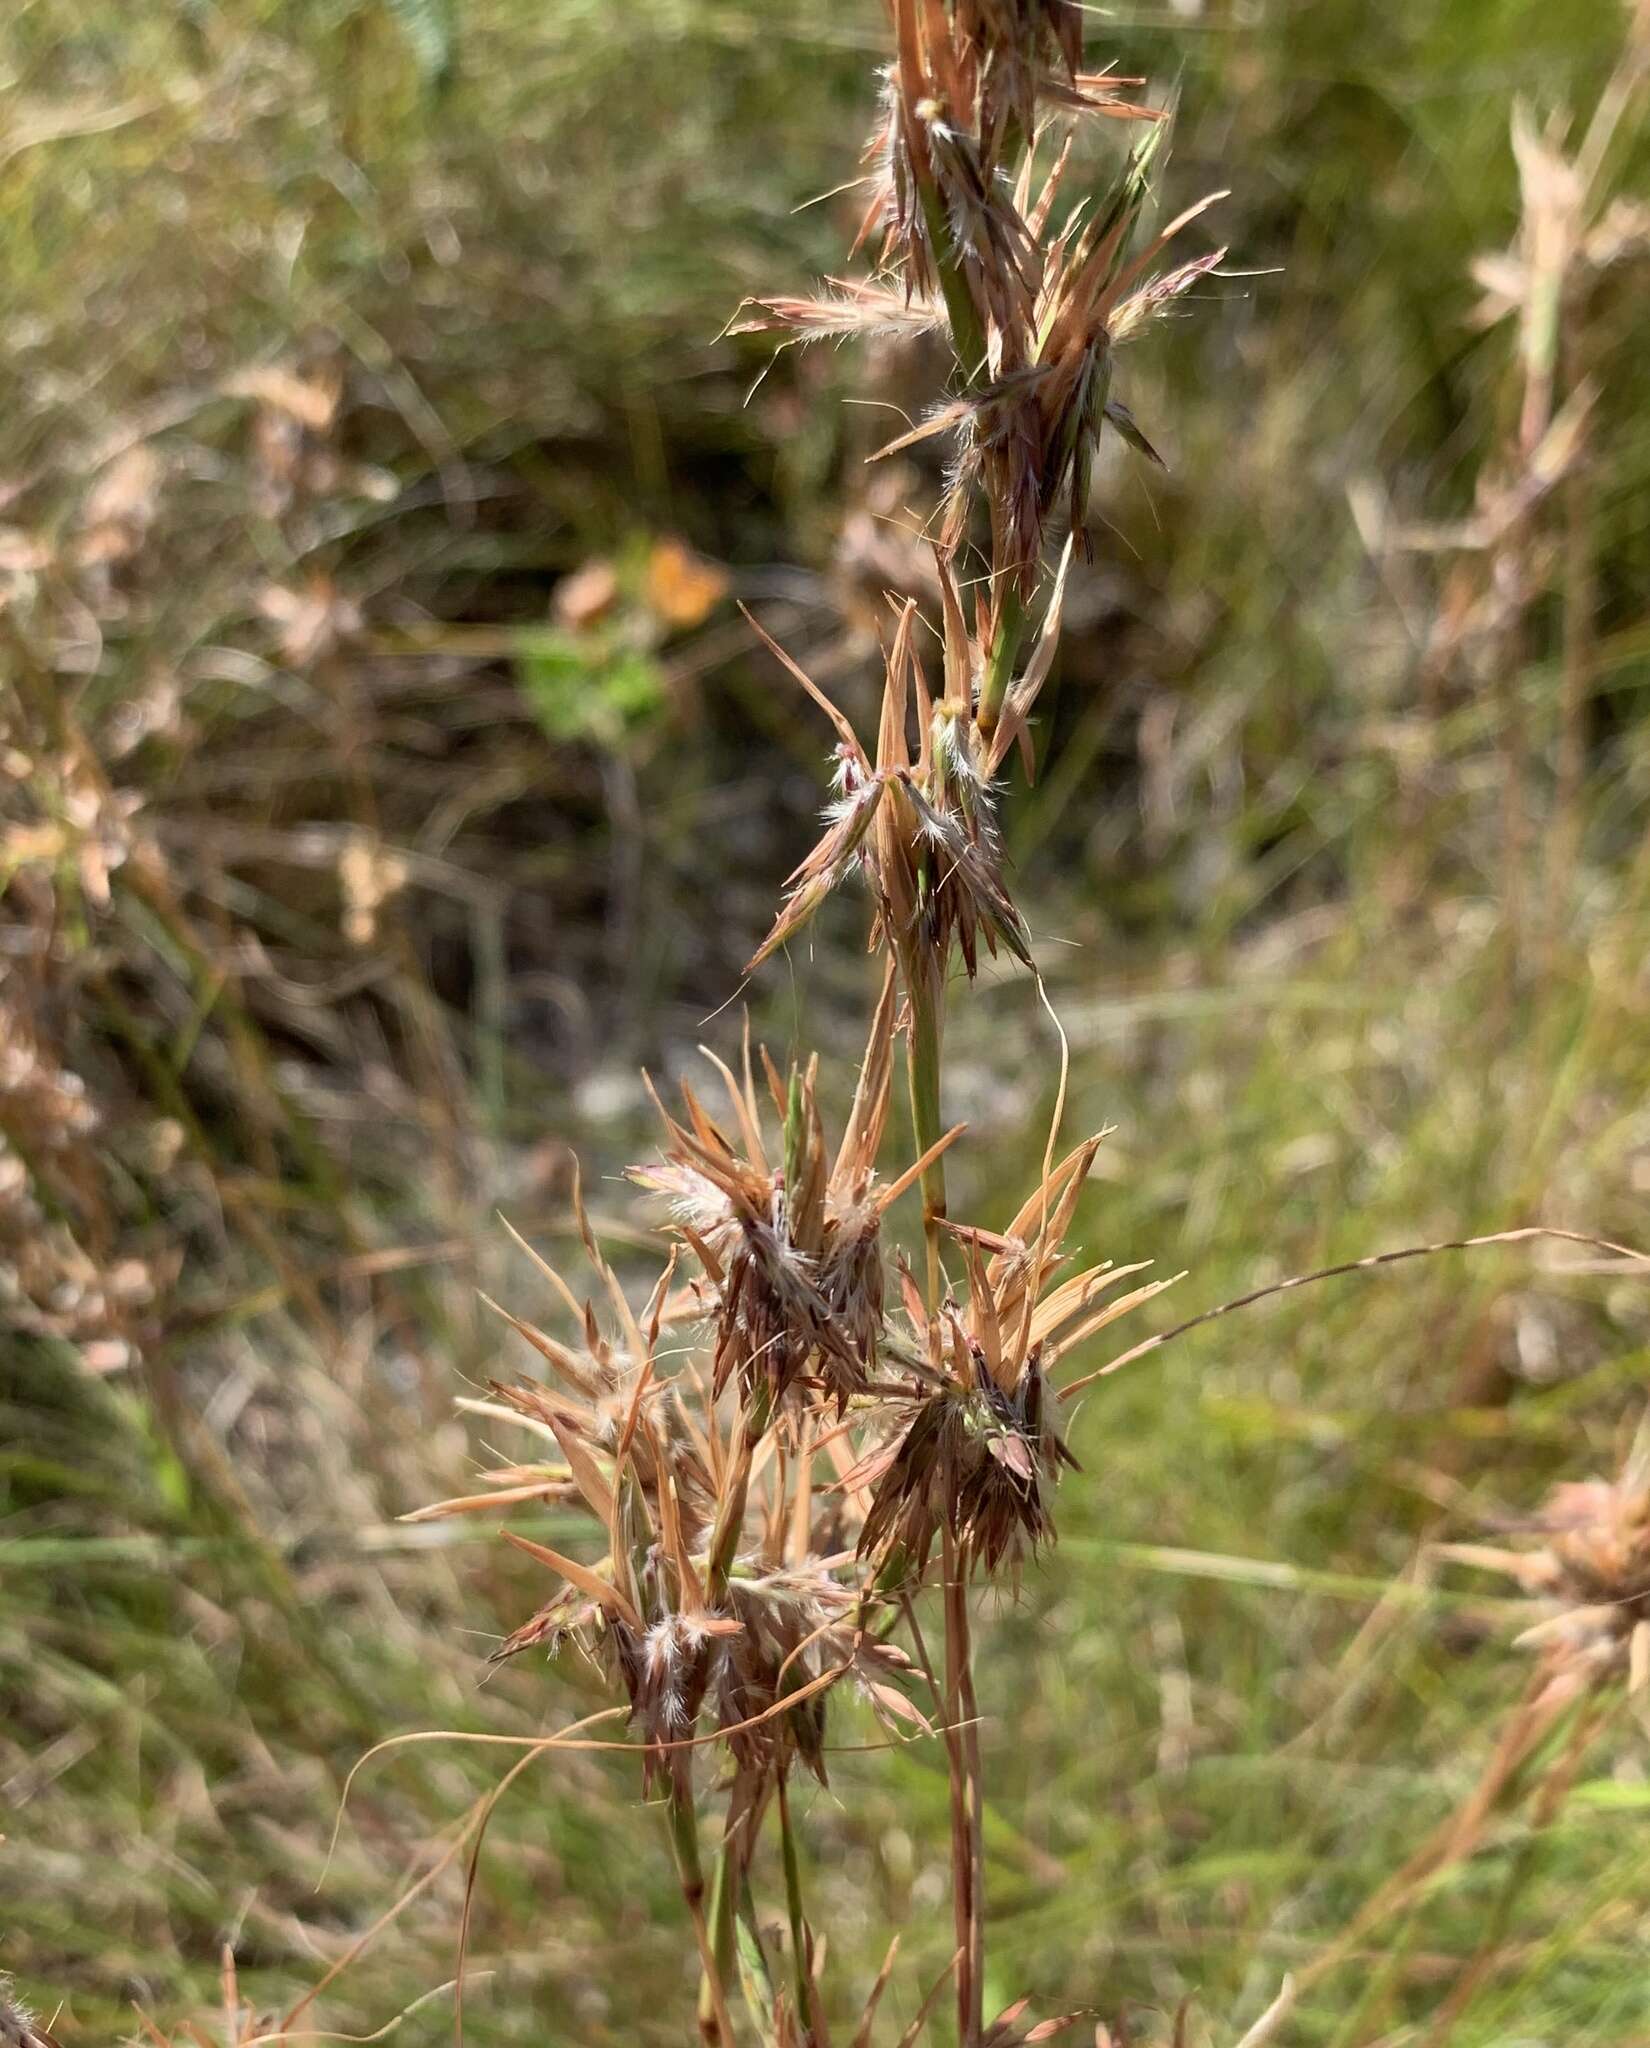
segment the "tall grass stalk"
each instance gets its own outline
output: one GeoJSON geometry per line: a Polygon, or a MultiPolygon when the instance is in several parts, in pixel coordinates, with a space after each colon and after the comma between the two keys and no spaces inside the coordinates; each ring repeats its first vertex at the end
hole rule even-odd
{"type": "MultiPolygon", "coordinates": [[[[707,2048],[736,2048],[730,1991],[737,1978],[755,2039],[778,2048],[826,2048],[843,1994],[823,1981],[827,1948],[806,1919],[792,1781],[799,1768],[825,1780],[828,1700],[844,1684],[863,1694],[894,1740],[938,1740],[947,1762],[953,1956],[922,2010],[951,1982],[958,2048],[999,2048],[1056,2037],[1081,2016],[1038,2021],[1023,1998],[988,2018],[985,1777],[975,1673],[975,1594],[1053,1538],[1056,1481],[1074,1463],[1056,1421],[1074,1395],[1186,1329],[1306,1281],[1532,1232],[1382,1254],[1257,1290],[1095,1366],[1067,1365],[1080,1348],[1169,1285],[1108,1262],[1067,1274],[1065,1244],[1100,1138],[1059,1151],[1061,1089],[1041,1173],[1003,1228],[959,1222],[946,1201],[946,1020],[956,968],[971,983],[984,953],[1014,962],[1046,1003],[1028,929],[1008,887],[997,797],[1011,755],[1034,767],[1033,713],[1055,658],[1072,564],[1090,553],[1086,526],[1096,450],[1108,431],[1149,461],[1158,457],[1115,386],[1120,350],[1221,262],[1219,249],[1156,267],[1208,198],[1149,228],[1165,126],[1125,78],[1084,67],[1082,11],[1068,0],[893,0],[894,45],[859,244],[871,250],[869,274],[809,296],[752,299],[738,326],[791,340],[895,335],[927,348],[946,371],[931,411],[880,453],[946,442],[944,491],[924,518],[939,615],[891,595],[884,618],[880,716],[870,740],[757,620],[754,630],[835,732],[833,800],[749,969],[758,970],[850,879],[864,884],[880,977],[850,1115],[835,1147],[826,1142],[817,1057],[710,1059],[716,1107],[689,1081],[677,1109],[657,1098],[663,1144],[632,1176],[670,1204],[671,1251],[638,1315],[579,1209],[594,1298],[543,1269],[575,1321],[569,1340],[512,1319],[548,1363],[554,1384],[494,1385],[497,1399],[558,1444],[561,1460],[509,1468],[510,1485],[583,1505],[603,1546],[593,1563],[517,1538],[553,1575],[548,1597],[499,1654],[576,1639],[602,1664],[628,1705],[645,1792],[663,1799],[701,1972],[697,2024],[707,2048]],[[790,1968],[773,1968],[757,1901],[768,1813],[776,1827],[790,1968]],[[694,1758],[711,1744],[728,1760],[718,1858],[707,1880],[694,1758]],[[1073,196],[1096,123],[1135,134],[1109,177],[1073,196]],[[894,1065],[902,1039],[912,1134],[910,1156],[890,1169],[894,1065]],[[922,1194],[921,1260],[891,1242],[891,1210],[909,1187],[922,1194]],[[941,1653],[929,1654],[922,1618],[937,1611],[941,1653]]],[[[1312,1966],[1314,1975],[1470,1848],[1576,1696],[1566,1677],[1542,1676],[1470,1799],[1312,1966]]],[[[1539,465],[1562,416],[1531,368],[1521,438],[1526,465],[1539,465]]],[[[1650,1668],[1643,1637],[1606,1631],[1608,1658],[1650,1668]]],[[[1245,2038],[1263,2042],[1288,2015],[1288,1988],[1245,2038]]],[[[863,1999],[855,2043],[871,2040],[881,1978],[863,1999]]],[[[1516,869],[1517,773],[1508,774],[1509,864],[1516,869]]],[[[472,1497],[424,1511],[463,1515],[487,1504],[472,1497]]]]}
{"type": "Polygon", "coordinates": [[[952,973],[1002,952],[1041,985],[996,828],[997,784],[1012,752],[1033,764],[1032,711],[1054,660],[1070,559],[1085,555],[1093,454],[1108,428],[1147,453],[1151,446],[1112,392],[1114,352],[1216,265],[1218,251],[1154,273],[1153,261],[1197,207],[1155,235],[1142,233],[1162,124],[1125,79],[1084,66],[1082,13],[1067,1],[898,0],[882,122],[869,147],[868,275],[814,298],[757,299],[738,325],[795,339],[896,330],[951,365],[932,414],[894,447],[942,436],[953,444],[945,495],[927,521],[942,609],[936,621],[890,599],[879,728],[870,744],[759,624],[756,631],[835,728],[835,797],[752,969],[798,933],[825,897],[856,873],[866,881],[881,981],[847,1130],[828,1151],[817,1104],[818,1062],[714,1064],[727,1111],[712,1115],[691,1085],[664,1119],[664,1151],[634,1176],[672,1204],[676,1248],[639,1319],[585,1224],[609,1322],[553,1274],[582,1331],[573,1345],[527,1329],[562,1389],[498,1388],[499,1397],[553,1432],[566,1464],[541,1468],[547,1493],[570,1487],[605,1532],[607,1557],[594,1567],[531,1545],[560,1583],[504,1653],[575,1634],[601,1657],[630,1699],[648,1786],[663,1786],[684,1900],[702,1962],[701,2037],[734,2048],[727,1997],[764,1814],[776,1810],[791,1969],[769,1968],[757,1912],[745,1916],[743,1987],[760,2040],[825,2048],[829,2006],[801,1896],[802,1859],[788,1781],[798,1765],[823,1777],[826,1696],[854,1682],[895,1734],[941,1738],[950,1775],[956,2036],[961,2048],[1029,2039],[1024,2000],[987,2027],[983,1762],[974,1674],[973,1592],[1052,1536],[1052,1486],[1070,1457],[1054,1425],[1056,1361],[1155,1290],[1115,1291],[1124,1274],[1108,1264],[1059,1279],[1065,1237],[1099,1140],[1061,1156],[1052,1132],[1043,1173],[1005,1232],[966,1227],[947,1210],[944,1039],[952,973]],[[702,1725],[726,1744],[734,1772],[713,1876],[702,1860],[693,1754],[702,1725]],[[1098,123],[1146,131],[1097,189],[1076,190],[1084,136],[1098,123]],[[883,1235],[886,1212],[909,1185],[922,1191],[923,1281],[883,1235]],[[904,1038],[914,1156],[886,1169],[895,1047],[904,1038]],[[696,1328],[697,1363],[666,1375],[660,1338],[675,1323],[696,1328]],[[937,1670],[922,1642],[917,1607],[934,1586],[944,1647],[937,1670]],[[923,648],[930,630],[942,649],[936,677],[923,648]]]}

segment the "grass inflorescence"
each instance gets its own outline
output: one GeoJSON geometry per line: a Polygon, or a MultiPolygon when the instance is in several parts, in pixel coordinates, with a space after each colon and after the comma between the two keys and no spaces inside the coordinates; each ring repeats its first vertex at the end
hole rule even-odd
{"type": "Polygon", "coordinates": [[[660,2040],[707,2032],[1011,2038],[1063,2021],[1137,2040],[1282,2029],[1302,2041],[1639,2037],[1638,1479],[1615,1420],[1643,1378],[1644,1295],[1631,1258],[1554,1243],[1274,1294],[1287,1277],[1546,1219],[1643,1237],[1642,476],[1642,52],[1614,4],[1400,7],[1353,33],[1321,9],[1115,22],[1048,5],[879,10],[719,6],[210,9],[118,23],[91,2],[22,17],[9,46],[7,452],[0,1383],[0,1952],[64,2047],[153,2021],[178,2040],[446,2028],[455,1997],[472,2040],[660,2040]],[[666,1070],[763,933],[775,841],[796,848],[813,719],[722,597],[731,583],[834,719],[832,807],[756,970],[761,1032],[790,1055],[690,1085],[640,1170],[677,1257],[540,1147],[547,1094],[596,1069],[551,1118],[611,1170],[643,1155],[633,1053],[666,1070]],[[599,1284],[542,1313],[485,1213],[501,1199],[532,1240],[594,1245],[599,1284]],[[1056,1061],[1032,1037],[1040,979],[1073,1043],[1068,1120],[1114,1136],[1045,1190],[1056,1061]],[[1185,200],[1230,183],[1219,234],[1281,283],[1236,284],[1201,237],[1126,276],[1185,200]],[[794,218],[783,207],[846,172],[867,57],[894,52],[863,185],[794,218]],[[842,231],[865,259],[815,296],[775,294],[842,231]],[[1194,1270],[1170,1319],[1105,1257],[1194,1270]],[[502,1367],[478,1279],[540,1357],[529,1382],[502,1367]],[[789,353],[741,412],[770,334],[864,344],[789,353]],[[376,1741],[417,1729],[356,1779],[331,1864],[326,1841],[350,1767],[376,1741]],[[863,987],[849,947],[867,899],[882,972],[863,987]],[[1059,1355],[1126,1302],[1122,1347],[1059,1355]],[[749,336],[699,343],[741,293],[749,336]],[[1145,78],[1181,80],[1172,136],[1145,78]],[[1096,1400],[1059,1398],[1133,1351],[1096,1400]],[[843,386],[907,413],[838,412],[843,386]],[[1198,1329],[1208,1302],[1274,1302],[1198,1329]]]}

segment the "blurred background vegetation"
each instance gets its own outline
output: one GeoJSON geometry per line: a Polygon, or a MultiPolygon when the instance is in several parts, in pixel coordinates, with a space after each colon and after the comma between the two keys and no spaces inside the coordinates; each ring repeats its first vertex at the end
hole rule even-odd
{"type": "MultiPolygon", "coordinates": [[[[0,973],[0,1954],[69,2047],[206,2011],[226,1941],[260,2010],[287,2007],[391,1905],[501,1768],[487,1750],[433,1743],[372,1764],[326,1860],[345,1773],[373,1741],[420,1728],[522,1734],[595,1703],[578,1670],[481,1672],[533,1581],[479,1529],[395,1522],[497,1455],[452,1400],[520,1363],[476,1307],[477,1285],[537,1315],[537,1281],[491,1218],[562,1245],[575,1146],[618,1246],[640,1226],[611,1177],[646,1141],[637,1065],[670,1072],[708,1035],[811,832],[826,736],[731,610],[737,596],[848,702],[868,702],[879,594],[925,576],[900,514],[930,483],[863,467],[906,388],[896,364],[765,349],[719,335],[738,301],[841,265],[856,171],[885,26],[874,0],[277,0],[17,0],[0,31],[0,973]]],[[[1644,134],[1620,0],[1122,1],[1094,16],[1094,47],[1178,102],[1169,208],[1221,185],[1231,271],[1129,363],[1129,400],[1171,467],[1104,471],[1036,786],[1014,794],[1008,836],[1074,1057],[1075,1121],[1116,1126],[1083,1214],[1093,1247],[1188,1273],[1160,1322],[1289,1271],[1407,1241],[1542,1220],[1642,1240],[1650,1185],[1650,372],[1644,134]],[[1556,300],[1555,435],[1528,436],[1531,323],[1490,317],[1564,201],[1553,156],[1628,79],[1556,300]]],[[[1498,1602],[1425,1549],[1615,1459],[1650,1359],[1650,1294],[1597,1262],[1517,1251],[1342,1283],[1197,1333],[1085,1404],[1057,1549],[989,1629],[983,1672],[999,1995],[1239,2011],[1322,1945],[1474,1780],[1524,1675],[1498,1602]]],[[[1539,1835],[1518,1815],[1303,2003],[1295,2035],[1325,2045],[1416,2038],[1490,1927],[1496,1939],[1458,2040],[1650,2040],[1643,1748],[1618,1729],[1539,1835]]],[[[676,2041],[687,1997],[665,1852],[632,1814],[633,1771],[566,1757],[525,1777],[496,1816],[481,1869],[466,2028],[478,2043],[676,2041]]],[[[891,1926],[905,1936],[904,2012],[948,1950],[941,1757],[843,1753],[809,1820],[844,1985],[862,1990],[891,1926]]],[[[1039,1155],[1054,1053],[1023,988],[1004,981],[960,1013],[958,1205],[1005,1212],[1039,1155]]],[[[463,1879],[450,1866],[299,2023],[367,2033],[451,1976],[463,1879]]],[[[841,1087],[864,975],[852,905],[750,992],[758,1029],[789,1044],[801,985],[841,1087]]],[[[445,2039],[451,2000],[420,2007],[398,2038],[445,2039]]]]}

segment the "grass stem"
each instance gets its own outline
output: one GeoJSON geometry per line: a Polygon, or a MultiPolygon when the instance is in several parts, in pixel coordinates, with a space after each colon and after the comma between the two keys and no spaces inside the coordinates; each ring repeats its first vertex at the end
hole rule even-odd
{"type": "Polygon", "coordinates": [[[811,1986],[809,1942],[803,1897],[799,1851],[791,1819],[786,1776],[781,1772],[777,1787],[777,1807],[780,1831],[788,1918],[790,1930],[798,2024],[805,2034],[811,2033],[811,1986]]]}
{"type": "Polygon", "coordinates": [[[953,347],[965,384],[974,384],[983,372],[987,356],[984,330],[961,267],[956,258],[950,225],[930,172],[918,172],[924,220],[950,328],[953,347]]]}
{"type": "Polygon", "coordinates": [[[718,1993],[731,1982],[735,1972],[735,1921],[740,1879],[737,1850],[738,1827],[730,1824],[724,1833],[711,1883],[709,1915],[709,1937],[714,1969],[702,1973],[698,2010],[700,2034],[708,2042],[716,2039],[718,1993]]]}
{"type": "MultiPolygon", "coordinates": [[[[908,1069],[912,1117],[918,1154],[925,1152],[942,1138],[941,1077],[943,1029],[943,968],[937,963],[922,957],[907,978],[911,1017],[908,1047],[908,1069]]],[[[943,1157],[932,1160],[921,1176],[927,1263],[928,1296],[931,1306],[938,1306],[940,1284],[940,1236],[947,1208],[943,1157]]]]}
{"type": "Polygon", "coordinates": [[[973,1673],[965,1556],[948,1528],[943,1535],[944,1604],[947,1720],[958,1736],[948,1753],[950,1766],[954,1909],[961,1960],[956,1974],[959,2048],[977,2048],[983,2029],[983,1785],[973,1673]]]}
{"type": "Polygon", "coordinates": [[[736,2048],[736,2038],[729,2013],[722,1979],[705,1914],[705,1890],[697,1818],[690,1778],[685,1768],[673,1764],[672,1786],[668,1804],[669,1825],[681,1891],[690,1916],[701,1960],[708,2016],[702,2008],[699,2026],[700,2037],[708,2048],[736,2048]]]}
{"type": "Polygon", "coordinates": [[[1016,581],[1006,581],[999,594],[993,638],[982,681],[976,721],[982,737],[989,739],[996,730],[1013,676],[1027,621],[1026,607],[1016,581]]]}

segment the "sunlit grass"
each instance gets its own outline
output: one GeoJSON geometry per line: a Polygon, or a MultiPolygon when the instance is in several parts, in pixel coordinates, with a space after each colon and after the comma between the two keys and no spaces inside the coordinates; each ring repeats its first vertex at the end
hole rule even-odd
{"type": "MultiPolygon", "coordinates": [[[[719,692],[761,690],[710,661],[702,727],[666,726],[606,760],[545,737],[506,657],[561,573],[644,532],[682,530],[751,579],[822,546],[817,496],[851,437],[827,362],[800,421],[789,367],[741,409],[760,359],[706,346],[742,292],[835,253],[837,222],[791,207],[847,175],[875,12],[698,4],[460,7],[451,83],[430,79],[388,8],[111,11],[25,7],[6,28],[0,466],[28,491],[5,516],[62,554],[122,437],[157,430],[168,474],[71,701],[87,729],[176,678],[192,732],[160,727],[117,775],[144,790],[187,897],[176,924],[123,888],[69,1017],[124,1130],[192,1114],[183,1168],[121,1167],[107,1222],[189,1246],[147,1375],[88,1381],[67,1345],[0,1338],[0,1955],[66,2043],[212,2010],[224,1939],[258,2008],[282,2010],[388,1905],[496,1773],[484,1751],[427,1749],[372,1768],[322,1876],[344,1773],[375,1739],[420,1727],[524,1732],[587,1712],[595,1696],[526,1670],[475,1689],[485,1653],[521,1604],[487,1544],[410,1545],[392,1517],[470,1472],[446,1399],[496,1360],[468,1295],[491,1202],[565,1211],[526,1157],[617,1033],[651,1057],[687,1043],[750,949],[785,859],[758,803],[706,806],[747,777],[719,692]],[[347,970],[334,851],[300,857],[305,826],[361,819],[335,686],[289,657],[255,595],[320,575],[365,605],[371,739],[361,758],[389,839],[425,850],[407,953],[339,1035],[270,981],[248,1006],[283,1063],[278,1112],[189,936],[245,929],[324,986],[347,970]],[[224,380],[312,348],[344,368],[343,482],[294,523],[262,509],[255,418],[224,380]],[[645,822],[648,882],[616,962],[600,938],[627,819],[645,822]],[[432,1244],[458,1247],[384,1276],[356,1262],[432,1244]],[[467,786],[446,837],[418,836],[458,776],[467,786]],[[542,934],[579,928],[571,992],[542,934]],[[461,960],[427,1002],[421,965],[461,960]]],[[[1463,697],[1419,719],[1415,626],[1434,592],[1386,586],[1348,508],[1348,488],[1375,476],[1406,519],[1459,514],[1506,407],[1500,345],[1468,331],[1470,257],[1507,241],[1517,201],[1505,134],[1511,95],[1585,105],[1610,62],[1617,8],[1508,4],[1396,7],[1350,31],[1335,9],[1119,10],[1125,52],[1182,89],[1178,176],[1243,164],[1230,238],[1259,276],[1200,306],[1153,399],[1173,474],[1122,492],[1124,534],[1062,676],[1058,771],[1009,825],[1027,872],[1061,875],[1031,911],[1078,1052],[1076,1124],[1117,1124],[1083,1215],[1095,1252],[1189,1269],[1183,1313],[1285,1272],[1419,1238],[1548,1219],[1642,1240],[1650,1053],[1640,966],[1650,934],[1642,860],[1646,426],[1637,271],[1610,288],[1597,330],[1600,652],[1587,859],[1555,953],[1508,996],[1498,952],[1493,706],[1463,697]]],[[[984,1672],[1000,1993],[1234,2008],[1316,1953],[1471,1783],[1523,1675],[1493,1594],[1424,1558],[1427,1540],[1612,1462],[1648,1356],[1644,1289],[1510,1250],[1363,1279],[1200,1333],[1103,1387],[1083,1409],[1060,1546],[1028,1579],[984,1672]]],[[[613,1827],[625,1767],[546,1761],[499,1812],[483,1868],[467,2032],[478,2042],[666,2040],[683,2001],[667,1853],[613,1827]]],[[[1563,1816],[1535,1842],[1503,1946],[1454,2039],[1629,2042],[1646,2032],[1640,1737],[1601,1742],[1563,1816]]],[[[843,1755],[809,1819],[858,1977],[899,1926],[918,1981],[944,1958],[942,1759],[843,1755]]],[[[1427,2025],[1526,1840],[1515,1816],[1378,1944],[1304,1998],[1297,2038],[1348,2047],[1427,2025]]],[[[328,1994],[325,2024],[367,2032],[451,1975],[461,1887],[453,1873],[328,1994]]],[[[1031,1083],[956,1158],[958,1184],[992,1190],[1033,1162],[1040,1102],[1031,1083]]],[[[76,631],[54,563],[9,652],[53,691],[52,650],[76,631]]],[[[1536,649],[1524,689],[1545,763],[1557,656],[1536,649]]],[[[630,1135],[605,1115],[577,1136],[616,1166],[630,1135]]],[[[990,1015],[1039,1030],[1022,990],[1002,989],[990,1015]]],[[[823,633],[819,591],[778,585],[823,633]]],[[[439,2004],[401,2035],[438,2038],[439,2004]]]]}

